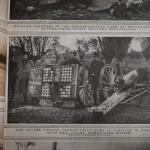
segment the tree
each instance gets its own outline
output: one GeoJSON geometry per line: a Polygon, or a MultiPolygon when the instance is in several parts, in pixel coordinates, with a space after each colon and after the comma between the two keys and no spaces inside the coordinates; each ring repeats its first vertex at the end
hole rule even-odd
{"type": "Polygon", "coordinates": [[[101,37],[103,38],[98,37],[99,47],[100,45],[99,51],[100,49],[105,58],[107,63],[110,63],[115,56],[119,61],[122,60],[127,53],[129,45],[132,39],[133,38],[125,37],[101,37]]]}
{"type": "Polygon", "coordinates": [[[143,56],[147,59],[150,59],[150,38],[145,38],[142,43],[143,52],[143,56]]]}
{"type": "Polygon", "coordinates": [[[84,52],[94,52],[101,53],[103,54],[105,58],[107,63],[111,63],[112,59],[115,57],[120,61],[126,55],[128,51],[129,45],[132,39],[133,38],[127,37],[99,37],[97,38],[92,38],[86,41],[84,40],[78,40],[77,43],[79,45],[78,48],[79,53],[80,51],[80,56],[84,52]]]}
{"type": "Polygon", "coordinates": [[[138,52],[134,50],[131,50],[129,54],[128,52],[128,56],[131,58],[139,58],[137,59],[143,58],[143,56],[142,52],[138,52]]]}
{"type": "Polygon", "coordinates": [[[39,36],[25,36],[27,37],[23,36],[25,37],[11,37],[10,40],[10,47],[12,46],[20,48],[21,52],[23,53],[27,53],[28,55],[28,56],[32,57],[36,57],[40,56],[44,53],[45,53],[47,49],[52,48],[50,47],[57,48],[55,47],[59,44],[58,39],[59,41],[59,37],[55,37],[39,36]]]}

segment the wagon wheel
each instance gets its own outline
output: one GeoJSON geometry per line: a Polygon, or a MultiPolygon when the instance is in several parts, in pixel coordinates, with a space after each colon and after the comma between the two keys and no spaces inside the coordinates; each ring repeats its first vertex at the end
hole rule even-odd
{"type": "Polygon", "coordinates": [[[114,83],[115,85],[115,78],[117,74],[117,72],[115,68],[110,65],[107,64],[101,69],[99,83],[99,87],[97,92],[98,94],[98,98],[101,103],[102,101],[107,99],[112,93],[113,95],[113,92],[115,88],[114,83]],[[110,91],[112,92],[107,92],[110,91]]]}
{"type": "Polygon", "coordinates": [[[116,72],[115,68],[110,65],[105,65],[102,69],[100,75],[99,85],[100,89],[104,89],[102,88],[113,86],[115,82],[116,72]]]}
{"type": "Polygon", "coordinates": [[[81,102],[85,107],[92,106],[92,105],[94,101],[93,97],[93,93],[91,85],[87,84],[80,86],[79,87],[79,97],[81,102]]]}

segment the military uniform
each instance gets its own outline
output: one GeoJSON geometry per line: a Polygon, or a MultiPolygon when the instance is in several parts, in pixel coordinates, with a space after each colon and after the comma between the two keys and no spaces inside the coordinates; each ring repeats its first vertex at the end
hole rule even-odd
{"type": "Polygon", "coordinates": [[[19,77],[18,81],[19,85],[19,93],[23,95],[24,99],[24,103],[27,104],[28,102],[27,95],[28,97],[27,93],[28,95],[28,88],[29,78],[30,72],[34,65],[33,61],[31,60],[24,60],[20,66],[21,67],[19,73],[19,77]]]}
{"type": "Polygon", "coordinates": [[[99,54],[99,56],[94,56],[89,69],[90,82],[92,85],[93,92],[94,102],[95,106],[97,103],[97,92],[99,87],[99,83],[100,73],[102,68],[105,64],[105,60],[102,54],[99,54]]]}

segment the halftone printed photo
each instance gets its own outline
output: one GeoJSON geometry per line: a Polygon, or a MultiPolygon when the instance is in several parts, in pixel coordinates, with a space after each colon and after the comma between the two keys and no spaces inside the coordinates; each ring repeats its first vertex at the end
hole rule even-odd
{"type": "Polygon", "coordinates": [[[150,1],[148,0],[31,0],[10,0],[10,12],[9,16],[10,20],[130,20],[149,21],[150,19],[150,1]]]}
{"type": "Polygon", "coordinates": [[[107,37],[97,36],[69,35],[67,36],[10,36],[9,39],[8,73],[7,98],[7,123],[10,124],[149,124],[150,122],[150,71],[150,37],[107,37]]]}

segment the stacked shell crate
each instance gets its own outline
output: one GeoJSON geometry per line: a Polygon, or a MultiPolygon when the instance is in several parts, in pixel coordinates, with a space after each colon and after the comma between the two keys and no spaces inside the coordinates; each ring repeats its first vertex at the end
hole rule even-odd
{"type": "Polygon", "coordinates": [[[52,103],[57,106],[62,107],[75,107],[76,103],[77,87],[77,79],[78,69],[78,65],[72,65],[68,66],[47,66],[47,67],[43,69],[42,86],[42,91],[41,95],[43,99],[48,99],[52,103]]]}

